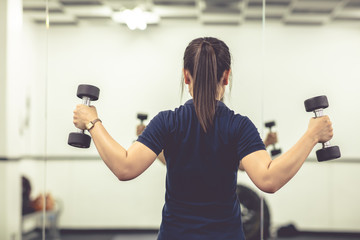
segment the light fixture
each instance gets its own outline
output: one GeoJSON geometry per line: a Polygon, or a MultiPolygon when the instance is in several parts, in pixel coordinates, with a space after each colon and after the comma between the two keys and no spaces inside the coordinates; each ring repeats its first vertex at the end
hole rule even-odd
{"type": "Polygon", "coordinates": [[[152,24],[160,22],[159,21],[159,16],[151,12],[149,12],[145,11],[138,7],[132,10],[128,9],[127,9],[123,11],[113,13],[112,18],[114,22],[119,23],[125,23],[131,31],[132,30],[138,29],[140,30],[144,30],[146,29],[148,24],[152,24]]]}

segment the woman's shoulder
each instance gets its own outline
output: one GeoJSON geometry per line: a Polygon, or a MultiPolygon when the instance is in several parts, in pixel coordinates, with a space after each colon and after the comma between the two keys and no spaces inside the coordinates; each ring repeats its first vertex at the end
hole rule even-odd
{"type": "Polygon", "coordinates": [[[219,101],[217,108],[217,113],[222,116],[228,117],[231,120],[244,120],[246,121],[250,119],[247,116],[240,113],[236,112],[232,109],[225,105],[224,103],[220,102],[219,101]]]}
{"type": "Polygon", "coordinates": [[[255,126],[251,119],[247,116],[243,114],[239,113],[238,113],[224,105],[220,107],[219,112],[219,118],[221,126],[227,126],[227,127],[232,133],[236,133],[245,131],[251,129],[253,129],[255,126]]]}

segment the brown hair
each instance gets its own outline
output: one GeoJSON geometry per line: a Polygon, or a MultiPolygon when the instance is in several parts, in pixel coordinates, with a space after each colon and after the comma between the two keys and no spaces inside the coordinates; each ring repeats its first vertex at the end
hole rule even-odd
{"type": "MultiPolygon", "coordinates": [[[[228,46],[221,40],[211,37],[206,37],[204,38],[197,38],[190,42],[185,51],[184,56],[184,69],[189,71],[194,82],[193,85],[193,99],[196,113],[201,126],[205,132],[212,126],[216,108],[217,86],[226,70],[230,70],[231,62],[231,58],[228,46]]],[[[184,82],[182,80],[182,86],[184,86],[184,82]]]]}

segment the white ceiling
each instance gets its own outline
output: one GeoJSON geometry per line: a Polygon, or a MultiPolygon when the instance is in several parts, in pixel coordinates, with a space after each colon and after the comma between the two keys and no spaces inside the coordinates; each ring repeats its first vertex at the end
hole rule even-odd
{"type": "MultiPolygon", "coordinates": [[[[77,25],[83,22],[100,22],[106,24],[113,24],[112,18],[113,14],[128,9],[139,7],[160,17],[158,22],[152,24],[158,24],[164,21],[175,19],[197,21],[203,24],[228,25],[238,25],[248,21],[261,21],[263,13],[263,0],[48,0],[47,2],[43,0],[23,0],[23,5],[24,13],[36,22],[43,23],[46,17],[46,6],[48,6],[50,18],[50,24],[55,25],[77,25]]],[[[339,22],[360,23],[360,0],[266,0],[265,9],[266,21],[276,21],[284,24],[307,25],[323,25],[332,22],[339,22]]]]}

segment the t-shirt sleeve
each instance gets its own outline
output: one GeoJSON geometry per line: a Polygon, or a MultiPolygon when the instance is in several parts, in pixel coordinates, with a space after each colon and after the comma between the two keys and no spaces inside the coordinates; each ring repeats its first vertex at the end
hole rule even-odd
{"type": "Polygon", "coordinates": [[[142,143],[153,151],[156,155],[160,154],[163,149],[165,144],[165,140],[168,134],[166,117],[167,113],[165,112],[160,112],[159,114],[154,117],[146,127],[142,134],[138,137],[137,141],[142,143]]]}
{"type": "Polygon", "coordinates": [[[242,117],[241,121],[238,121],[236,135],[237,133],[236,139],[236,143],[237,155],[239,159],[240,160],[242,160],[247,155],[259,150],[266,150],[265,146],[262,140],[256,127],[249,118],[245,117],[242,117]]]}

